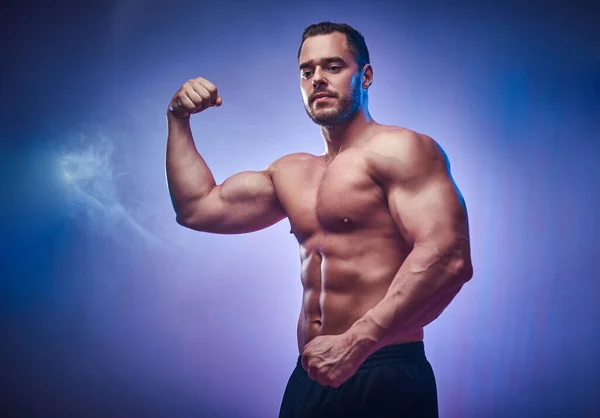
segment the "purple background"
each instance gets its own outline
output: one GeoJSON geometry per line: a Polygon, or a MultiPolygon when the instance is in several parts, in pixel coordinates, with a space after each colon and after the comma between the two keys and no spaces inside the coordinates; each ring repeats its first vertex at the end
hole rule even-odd
{"type": "Polygon", "coordinates": [[[224,2],[115,0],[57,4],[25,2],[1,11],[0,108],[0,247],[0,384],[2,408],[18,417],[275,417],[288,378],[297,358],[295,332],[301,297],[298,248],[286,220],[266,230],[249,235],[221,236],[193,232],[177,226],[166,188],[164,162],[166,131],[164,112],[171,95],[190,77],[205,76],[218,86],[225,103],[192,119],[197,143],[219,182],[237,171],[262,168],[281,155],[295,151],[323,152],[322,138],[302,108],[295,57],[303,28],[324,19],[352,24],[365,35],[375,73],[369,106],[377,122],[406,126],[434,137],[450,155],[454,175],[469,206],[475,276],[440,319],[426,329],[426,351],[437,374],[441,417],[600,417],[600,389],[598,204],[600,200],[597,168],[599,155],[600,35],[592,4],[545,2],[543,6],[494,3],[450,6],[443,2],[224,2]]]}

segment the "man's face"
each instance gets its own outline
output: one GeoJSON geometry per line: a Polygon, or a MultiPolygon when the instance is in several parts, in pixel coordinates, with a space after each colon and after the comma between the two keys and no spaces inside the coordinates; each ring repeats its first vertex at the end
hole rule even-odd
{"type": "Polygon", "coordinates": [[[362,103],[362,96],[361,75],[353,54],[349,49],[345,35],[338,32],[326,35],[320,35],[307,38],[302,45],[299,61],[301,81],[301,89],[305,109],[310,118],[316,123],[323,126],[332,126],[344,121],[355,113],[360,107],[362,103]],[[318,95],[328,95],[318,99],[318,95]]]}

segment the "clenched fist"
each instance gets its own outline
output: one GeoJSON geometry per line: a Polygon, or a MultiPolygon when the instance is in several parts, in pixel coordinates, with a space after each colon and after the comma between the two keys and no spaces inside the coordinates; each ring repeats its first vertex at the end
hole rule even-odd
{"type": "Polygon", "coordinates": [[[222,99],[218,94],[216,86],[206,79],[200,77],[195,79],[191,79],[184,83],[171,100],[169,106],[169,110],[175,117],[183,119],[189,118],[191,114],[199,113],[208,108],[214,106],[219,107],[222,103],[222,99]]]}
{"type": "Polygon", "coordinates": [[[349,332],[337,335],[323,335],[317,336],[305,345],[301,357],[301,362],[302,366],[307,372],[310,378],[323,386],[330,386],[336,388],[340,387],[346,380],[353,376],[369,354],[367,351],[353,343],[353,338],[349,332]]]}

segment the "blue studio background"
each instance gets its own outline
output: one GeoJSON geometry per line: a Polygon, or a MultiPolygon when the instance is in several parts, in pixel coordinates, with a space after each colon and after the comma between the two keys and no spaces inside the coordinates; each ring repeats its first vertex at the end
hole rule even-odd
{"type": "Polygon", "coordinates": [[[261,169],[283,154],[299,151],[323,152],[319,131],[302,110],[296,54],[304,27],[322,20],[350,23],[363,33],[370,49],[375,81],[370,92],[370,109],[376,121],[404,126],[433,136],[448,152],[455,178],[467,201],[470,216],[475,276],[444,314],[426,329],[426,351],[437,375],[441,417],[600,417],[599,258],[598,231],[600,132],[600,32],[594,3],[552,1],[528,4],[516,2],[374,1],[321,2],[108,0],[83,2],[23,2],[2,6],[0,73],[0,403],[6,417],[275,417],[288,378],[297,358],[295,334],[301,294],[297,244],[289,233],[287,220],[253,235],[221,236],[192,232],[177,225],[166,188],[164,165],[166,130],[164,112],[172,95],[186,79],[202,76],[217,84],[225,104],[192,118],[197,145],[219,181],[240,170],[261,169]]]}

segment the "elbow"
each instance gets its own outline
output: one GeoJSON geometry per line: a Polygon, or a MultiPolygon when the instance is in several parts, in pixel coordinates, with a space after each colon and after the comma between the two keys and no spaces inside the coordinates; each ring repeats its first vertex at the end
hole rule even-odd
{"type": "Polygon", "coordinates": [[[193,229],[193,226],[194,222],[193,218],[189,212],[181,211],[176,211],[176,215],[175,219],[177,224],[186,228],[193,229]]]}
{"type": "Polygon", "coordinates": [[[176,221],[179,225],[192,230],[200,232],[212,232],[212,227],[215,222],[211,222],[211,218],[206,216],[206,214],[200,213],[197,211],[190,211],[188,212],[176,212],[176,221]]]}
{"type": "Polygon", "coordinates": [[[181,201],[173,204],[175,215],[175,222],[181,226],[191,229],[194,229],[200,218],[203,218],[199,214],[199,210],[198,206],[197,201],[193,201],[181,202],[181,201]]]}
{"type": "Polygon", "coordinates": [[[448,274],[458,285],[462,285],[470,281],[473,276],[473,267],[471,258],[469,241],[464,240],[459,240],[451,245],[445,246],[446,250],[442,253],[446,254],[445,261],[445,268],[448,274]]]}
{"type": "Polygon", "coordinates": [[[447,266],[450,274],[461,285],[470,281],[473,276],[473,267],[470,252],[470,247],[467,241],[466,245],[462,242],[454,246],[454,251],[451,251],[448,264],[447,266]]]}
{"type": "Polygon", "coordinates": [[[177,224],[184,227],[189,227],[189,220],[186,218],[178,214],[177,213],[175,219],[177,224]]]}
{"type": "Polygon", "coordinates": [[[435,269],[446,284],[461,286],[473,278],[473,268],[470,253],[470,247],[468,241],[460,240],[449,240],[444,243],[439,243],[421,244],[416,258],[419,263],[423,263],[424,269],[430,268],[435,269]]]}
{"type": "Polygon", "coordinates": [[[453,261],[451,271],[453,276],[460,285],[464,284],[471,280],[473,276],[473,268],[472,263],[470,257],[464,256],[459,256],[453,261]]]}

